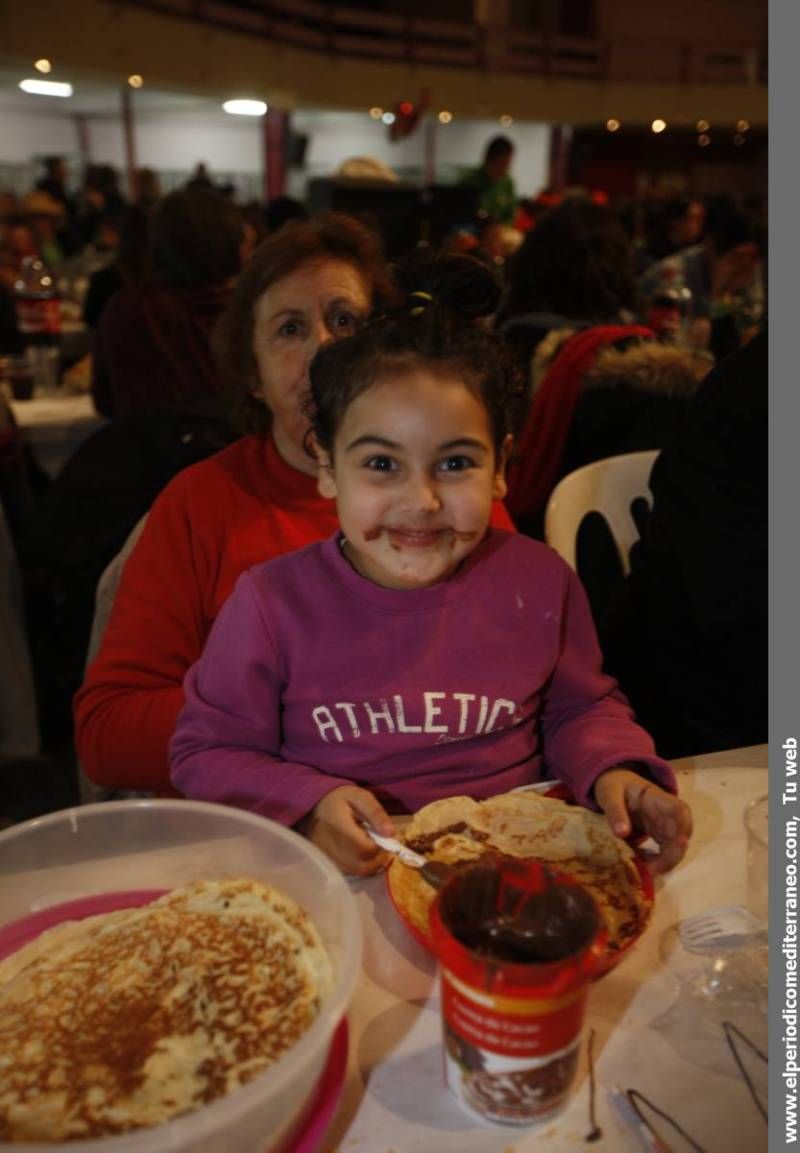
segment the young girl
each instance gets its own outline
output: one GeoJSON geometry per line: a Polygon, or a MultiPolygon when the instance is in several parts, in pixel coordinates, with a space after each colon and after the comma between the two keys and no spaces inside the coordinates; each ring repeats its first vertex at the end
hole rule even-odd
{"type": "Polygon", "coordinates": [[[492,501],[505,495],[504,477],[521,390],[503,348],[473,320],[494,311],[498,297],[491,273],[467,257],[441,257],[416,270],[418,289],[399,312],[378,317],[356,335],[321,349],[311,366],[311,418],[321,494],[335,498],[342,531],[337,536],[248,570],[219,614],[201,658],[186,675],[186,702],[171,745],[172,781],[186,796],[244,807],[302,830],[350,874],[373,873],[385,860],[361,827],[363,819],[391,836],[390,811],[413,811],[438,798],[464,794],[480,799],[551,775],[565,782],[580,803],[599,806],[622,837],[635,825],[659,842],[656,871],[671,868],[683,855],[691,829],[690,810],[674,796],[675,780],[613,682],[601,672],[601,657],[585,595],[575,574],[551,549],[531,539],[488,528],[492,501]]]}

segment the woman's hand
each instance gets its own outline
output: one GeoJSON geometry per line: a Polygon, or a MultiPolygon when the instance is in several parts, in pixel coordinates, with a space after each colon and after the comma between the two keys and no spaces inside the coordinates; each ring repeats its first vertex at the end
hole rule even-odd
{"type": "Polygon", "coordinates": [[[373,874],[385,867],[388,857],[363,830],[360,821],[368,821],[380,834],[393,837],[395,829],[388,815],[371,792],[356,786],[347,785],[335,788],[322,799],[300,825],[300,830],[347,874],[362,876],[373,874]]]}
{"type": "Polygon", "coordinates": [[[692,831],[692,813],[685,802],[632,770],[616,768],[603,772],[594,784],[594,796],[616,835],[624,839],[633,832],[647,834],[656,841],[660,850],[657,855],[648,858],[648,866],[655,875],[669,871],[684,857],[692,831]]]}

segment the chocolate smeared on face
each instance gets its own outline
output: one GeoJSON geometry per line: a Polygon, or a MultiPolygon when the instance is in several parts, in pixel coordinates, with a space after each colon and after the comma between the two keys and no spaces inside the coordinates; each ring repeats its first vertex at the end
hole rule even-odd
{"type": "MultiPolygon", "coordinates": [[[[449,526],[440,530],[430,530],[446,535],[454,542],[468,542],[476,539],[479,534],[473,531],[461,531],[449,526]]],[[[363,537],[365,542],[375,541],[385,534],[389,535],[393,532],[401,533],[411,531],[407,529],[395,529],[385,526],[377,526],[363,532],[363,537]]],[[[400,550],[396,544],[392,544],[393,548],[400,550]]],[[[418,531],[422,532],[427,531],[421,527],[418,531]]]]}
{"type": "Polygon", "coordinates": [[[599,924],[598,910],[590,895],[576,885],[556,883],[545,869],[545,888],[534,891],[514,879],[514,870],[509,864],[479,863],[461,871],[441,893],[441,918],[455,938],[472,951],[496,961],[516,963],[546,963],[572,956],[588,946],[597,932],[599,924]]]}

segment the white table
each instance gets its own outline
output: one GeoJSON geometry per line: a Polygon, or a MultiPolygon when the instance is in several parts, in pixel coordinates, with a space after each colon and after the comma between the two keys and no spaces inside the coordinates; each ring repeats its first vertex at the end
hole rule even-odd
{"type": "Polygon", "coordinates": [[[14,400],[10,402],[13,413],[24,440],[29,444],[38,463],[49,476],[55,478],[81,441],[102,424],[105,419],[97,414],[91,396],[87,394],[65,394],[51,397],[38,397],[25,401],[14,400]]]}
{"type": "MultiPolygon", "coordinates": [[[[589,1086],[585,1045],[573,1098],[561,1117],[531,1130],[483,1124],[465,1116],[443,1086],[438,989],[434,960],[410,936],[390,905],[382,876],[352,882],[363,919],[365,938],[364,972],[349,1014],[350,1058],[343,1100],[323,1147],[323,1153],[524,1153],[626,1152],[638,1148],[610,1110],[605,1091],[611,1085],[636,1088],[674,1117],[710,1153],[756,1153],[767,1148],[767,1129],[736,1069],[719,1024],[721,1018],[731,1019],[757,1044],[765,1046],[766,1021],[758,1008],[733,1009],[719,1002],[704,1016],[678,994],[675,972],[660,959],[670,929],[679,919],[721,905],[745,902],[745,853],[742,814],[746,802],[767,792],[767,749],[760,747],[675,761],[681,793],[694,811],[695,833],[685,861],[658,885],[653,922],[625,960],[591,990],[587,1025],[595,1030],[594,1050],[597,1085],[597,1119],[604,1136],[587,1146],[589,1086]]],[[[766,1084],[763,1067],[747,1064],[759,1088],[766,1084]]],[[[677,1151],[687,1147],[666,1128],[663,1135],[677,1151]]]]}

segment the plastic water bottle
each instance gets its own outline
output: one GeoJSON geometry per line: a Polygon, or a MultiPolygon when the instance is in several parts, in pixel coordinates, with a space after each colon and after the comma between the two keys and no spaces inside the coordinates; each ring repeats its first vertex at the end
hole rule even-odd
{"type": "Polygon", "coordinates": [[[17,325],[33,367],[34,389],[46,393],[51,393],[57,388],[58,382],[61,318],[60,299],[55,277],[39,256],[30,256],[23,260],[20,273],[14,285],[14,294],[17,325]]]}

